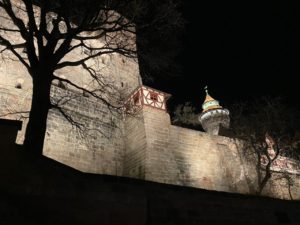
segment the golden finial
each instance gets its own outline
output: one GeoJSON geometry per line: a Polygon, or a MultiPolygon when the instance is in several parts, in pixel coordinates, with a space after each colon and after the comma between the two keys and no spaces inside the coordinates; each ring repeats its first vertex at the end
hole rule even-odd
{"type": "Polygon", "coordinates": [[[204,88],[204,89],[207,95],[208,93],[208,87],[207,84],[204,88]]]}

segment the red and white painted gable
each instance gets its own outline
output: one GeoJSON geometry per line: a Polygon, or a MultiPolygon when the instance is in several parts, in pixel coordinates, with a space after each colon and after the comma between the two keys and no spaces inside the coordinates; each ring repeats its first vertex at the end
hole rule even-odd
{"type": "Polygon", "coordinates": [[[167,100],[170,96],[171,95],[146,86],[141,86],[135,90],[131,95],[126,103],[127,107],[132,106],[148,106],[162,110],[166,111],[166,102],[167,100]]]}

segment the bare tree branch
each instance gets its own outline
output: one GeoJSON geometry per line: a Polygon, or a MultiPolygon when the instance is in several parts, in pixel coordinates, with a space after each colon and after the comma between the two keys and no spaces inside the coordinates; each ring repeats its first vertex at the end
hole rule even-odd
{"type": "MultiPolygon", "coordinates": [[[[23,58],[15,49],[14,45],[13,45],[7,40],[0,35],[0,45],[2,45],[6,46],[6,48],[10,50],[19,60],[26,68],[30,73],[31,71],[31,67],[29,65],[23,58]]],[[[18,45],[15,47],[19,48],[20,46],[18,45]]]]}
{"type": "MultiPolygon", "coordinates": [[[[94,48],[97,50],[101,49],[103,51],[99,51],[99,52],[92,55],[86,57],[77,61],[72,61],[74,62],[68,61],[62,62],[58,64],[57,63],[56,69],[61,69],[61,68],[73,66],[77,66],[81,65],[88,60],[98,57],[102,55],[104,55],[114,53],[119,53],[128,57],[133,57],[131,53],[132,53],[131,50],[128,50],[120,48],[94,48]]],[[[91,49],[90,47],[89,49],[91,49]]]]}
{"type": "MultiPolygon", "coordinates": [[[[92,67],[90,63],[101,55],[116,53],[128,58],[137,59],[136,36],[136,21],[142,26],[142,17],[151,13],[147,8],[149,4],[141,0],[107,1],[85,0],[55,0],[51,1],[43,0],[22,0],[18,1],[10,0],[0,0],[0,43],[3,47],[0,51],[2,57],[7,57],[14,61],[18,60],[25,66],[32,78],[33,93],[28,125],[25,136],[24,147],[30,151],[36,150],[41,154],[45,134],[47,117],[51,100],[50,96],[52,81],[56,79],[69,86],[99,100],[109,108],[111,114],[116,113],[123,113],[124,102],[117,88],[111,83],[105,81],[96,62],[92,67]],[[82,87],[72,80],[59,77],[54,75],[58,70],[72,66],[82,68],[87,76],[86,80],[93,81],[93,88],[82,87]],[[9,50],[12,54],[5,54],[9,50]],[[24,48],[22,52],[17,49],[24,48]],[[13,54],[16,58],[10,58],[13,54]]],[[[161,24],[166,28],[170,21],[165,20],[168,16],[157,15],[156,24],[161,24]]],[[[76,124],[64,109],[59,109],[54,103],[53,107],[60,111],[71,124],[76,124]]],[[[159,10],[159,15],[168,13],[159,10]]],[[[173,5],[168,4],[167,11],[173,5]]]]}
{"type": "MultiPolygon", "coordinates": [[[[231,125],[234,136],[243,140],[245,148],[256,154],[256,165],[258,184],[257,194],[261,194],[269,181],[273,178],[274,168],[279,159],[281,160],[282,155],[286,150],[291,148],[291,141],[299,126],[298,113],[296,109],[290,108],[284,104],[283,104],[281,99],[274,99],[264,98],[253,102],[249,102],[232,107],[231,116],[232,114],[231,125]]],[[[284,172],[288,168],[281,168],[284,172]]],[[[292,155],[287,156],[292,158],[292,155]]]]}
{"type": "Polygon", "coordinates": [[[56,79],[62,82],[64,82],[81,91],[87,93],[92,96],[99,100],[100,100],[104,103],[111,108],[117,109],[121,109],[124,107],[121,103],[121,105],[116,105],[112,102],[109,102],[106,98],[101,95],[99,95],[99,92],[103,94],[107,94],[105,88],[103,91],[103,86],[101,86],[96,89],[90,90],[84,87],[82,87],[78,85],[67,79],[56,76],[54,76],[54,79],[56,79]]]}

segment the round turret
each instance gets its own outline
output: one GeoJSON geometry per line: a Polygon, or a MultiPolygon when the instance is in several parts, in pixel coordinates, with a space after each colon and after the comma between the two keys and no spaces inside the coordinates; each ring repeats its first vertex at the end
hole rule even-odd
{"type": "Polygon", "coordinates": [[[209,133],[215,135],[219,135],[222,128],[229,128],[230,123],[229,110],[225,109],[221,106],[220,106],[218,101],[211,97],[208,93],[207,87],[205,87],[206,95],[205,101],[202,105],[203,112],[199,115],[199,120],[204,130],[209,133]]]}

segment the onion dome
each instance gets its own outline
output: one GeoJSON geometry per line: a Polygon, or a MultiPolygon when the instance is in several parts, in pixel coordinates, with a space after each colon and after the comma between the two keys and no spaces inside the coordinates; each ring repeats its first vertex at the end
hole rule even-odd
{"type": "Polygon", "coordinates": [[[212,109],[219,109],[223,107],[221,106],[220,106],[218,101],[213,98],[209,95],[207,86],[205,87],[206,97],[204,103],[202,105],[203,112],[205,112],[212,109]]]}
{"type": "Polygon", "coordinates": [[[215,135],[220,135],[220,131],[224,128],[229,128],[230,120],[229,115],[229,111],[221,106],[220,105],[218,101],[211,97],[208,93],[207,86],[205,87],[206,95],[204,102],[202,105],[203,112],[199,115],[199,120],[204,130],[208,133],[215,135]]]}

